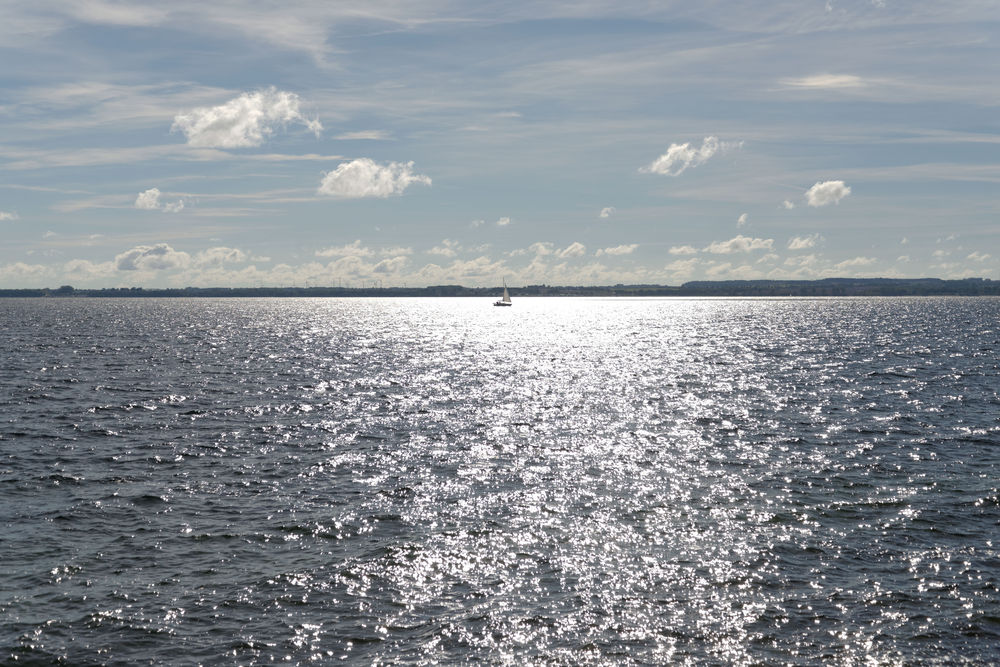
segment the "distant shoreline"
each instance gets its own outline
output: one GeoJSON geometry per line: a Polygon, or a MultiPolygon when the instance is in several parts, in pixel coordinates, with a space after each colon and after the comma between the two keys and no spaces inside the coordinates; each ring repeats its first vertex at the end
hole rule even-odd
{"type": "MultiPolygon", "coordinates": [[[[573,286],[532,285],[509,288],[512,296],[592,296],[623,297],[666,296],[689,297],[766,296],[1000,296],[1000,282],[982,278],[951,280],[932,278],[908,279],[875,278],[869,279],[830,278],[819,280],[787,280],[692,281],[678,286],[652,285],[573,286]]],[[[333,287],[257,287],[117,288],[77,289],[67,285],[58,288],[20,289],[0,289],[0,297],[109,297],[114,298],[165,297],[169,298],[188,297],[493,297],[502,287],[473,288],[453,285],[421,287],[389,287],[355,288],[333,287]]]]}

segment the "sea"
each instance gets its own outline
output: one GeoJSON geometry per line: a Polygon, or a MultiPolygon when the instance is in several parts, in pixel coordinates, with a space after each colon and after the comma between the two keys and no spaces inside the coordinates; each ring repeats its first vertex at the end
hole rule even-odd
{"type": "Polygon", "coordinates": [[[873,665],[996,664],[1000,656],[1000,298],[518,298],[510,309],[480,298],[228,299],[64,298],[0,299],[0,662],[9,665],[397,665],[873,665]]]}

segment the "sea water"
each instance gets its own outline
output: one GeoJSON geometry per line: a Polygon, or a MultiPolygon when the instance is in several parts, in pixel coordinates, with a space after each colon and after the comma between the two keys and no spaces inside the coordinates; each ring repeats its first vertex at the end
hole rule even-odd
{"type": "Polygon", "coordinates": [[[671,299],[517,298],[512,308],[492,308],[492,299],[2,299],[0,307],[0,660],[10,664],[462,664],[921,664],[995,661],[1000,649],[1000,300],[971,298],[855,299],[671,299]]]}

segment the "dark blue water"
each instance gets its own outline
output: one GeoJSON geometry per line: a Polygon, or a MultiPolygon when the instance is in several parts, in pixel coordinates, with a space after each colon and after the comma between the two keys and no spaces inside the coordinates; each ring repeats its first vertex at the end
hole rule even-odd
{"type": "Polygon", "coordinates": [[[0,299],[0,660],[13,664],[535,663],[550,664],[921,664],[995,661],[1000,648],[1000,299],[659,300],[522,298],[507,310],[476,299],[152,300],[0,299]]]}

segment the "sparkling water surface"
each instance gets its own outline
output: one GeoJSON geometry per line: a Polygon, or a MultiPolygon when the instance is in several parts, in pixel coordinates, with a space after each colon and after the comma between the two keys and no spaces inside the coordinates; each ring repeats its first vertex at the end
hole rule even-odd
{"type": "Polygon", "coordinates": [[[517,298],[510,309],[479,299],[2,299],[0,307],[0,660],[12,664],[435,664],[927,664],[996,661],[1000,643],[1000,299],[677,299],[517,298]]]}

